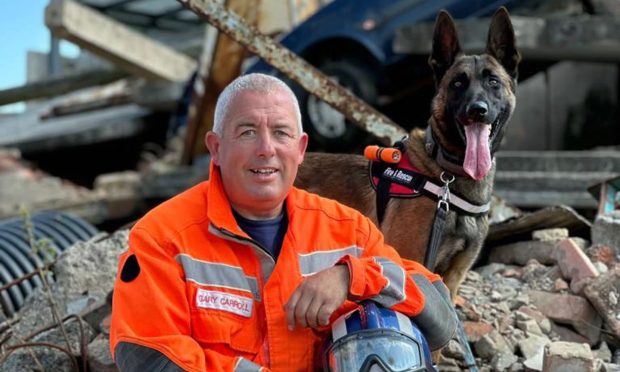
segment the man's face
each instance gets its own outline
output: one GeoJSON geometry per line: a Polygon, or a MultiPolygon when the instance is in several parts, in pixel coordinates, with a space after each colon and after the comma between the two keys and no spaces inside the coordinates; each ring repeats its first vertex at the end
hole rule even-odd
{"type": "Polygon", "coordinates": [[[244,217],[255,219],[267,219],[277,216],[297,174],[298,166],[302,163],[307,144],[307,135],[299,132],[294,106],[290,97],[277,90],[269,94],[251,91],[245,91],[238,94],[228,106],[228,112],[223,121],[222,136],[209,132],[206,137],[206,143],[215,164],[219,166],[225,191],[234,209],[244,217]]]}

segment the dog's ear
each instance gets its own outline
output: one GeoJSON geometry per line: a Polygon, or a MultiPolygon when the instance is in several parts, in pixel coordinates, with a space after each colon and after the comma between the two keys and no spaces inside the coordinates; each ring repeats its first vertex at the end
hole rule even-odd
{"type": "Polygon", "coordinates": [[[436,84],[439,84],[443,76],[453,63],[457,56],[462,53],[454,21],[447,11],[441,10],[436,19],[433,40],[432,53],[428,62],[433,71],[436,84]]]}
{"type": "Polygon", "coordinates": [[[520,55],[516,48],[516,43],[514,31],[508,12],[505,7],[500,7],[495,13],[492,18],[488,36],[486,52],[494,57],[505,69],[512,78],[516,80],[518,71],[517,67],[521,59],[520,55]]]}

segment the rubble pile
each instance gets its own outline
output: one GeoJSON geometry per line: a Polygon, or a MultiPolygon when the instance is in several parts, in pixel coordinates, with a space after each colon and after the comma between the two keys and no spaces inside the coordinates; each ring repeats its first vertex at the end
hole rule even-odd
{"type": "MultiPolygon", "coordinates": [[[[487,263],[469,271],[456,297],[456,307],[480,371],[620,371],[620,253],[617,247],[607,244],[619,230],[620,215],[613,215],[595,221],[592,243],[577,237],[570,237],[567,228],[534,231],[531,239],[497,246],[490,250],[487,263]]],[[[79,370],[115,371],[108,344],[111,305],[110,296],[113,286],[119,254],[127,248],[127,230],[110,235],[105,234],[75,245],[61,255],[52,269],[55,275],[50,292],[64,324],[74,361],[67,356],[68,348],[64,336],[54,320],[46,291],[40,288],[35,291],[14,319],[0,324],[0,343],[2,347],[0,370],[36,371],[40,362],[44,370],[73,371],[77,362],[79,370]],[[19,347],[33,342],[40,346],[19,347]],[[6,352],[16,347],[8,357],[6,352]]],[[[451,340],[438,357],[440,371],[465,371],[464,352],[457,340],[451,340]]]]}
{"type": "MultiPolygon", "coordinates": [[[[617,235],[620,219],[612,216],[604,221],[597,220],[593,228],[608,233],[594,234],[592,244],[580,238],[568,236],[568,229],[554,229],[535,231],[531,241],[523,241],[495,247],[489,254],[489,263],[468,272],[456,298],[457,312],[463,324],[480,371],[620,371],[620,250],[598,242],[612,238],[613,224],[617,235]]],[[[439,369],[443,371],[461,371],[464,365],[463,348],[453,339],[442,352],[439,369]]]]}
{"type": "Polygon", "coordinates": [[[61,254],[52,269],[56,280],[51,283],[49,292],[42,287],[37,288],[11,322],[6,320],[0,327],[0,341],[4,351],[0,356],[0,371],[33,371],[38,370],[53,371],[77,371],[68,353],[72,354],[82,371],[86,371],[85,364],[90,365],[90,371],[115,371],[108,345],[108,328],[106,317],[111,313],[111,293],[117,268],[118,257],[127,247],[128,231],[124,230],[111,235],[101,234],[88,241],[77,243],[61,254]],[[49,299],[50,295],[53,300],[59,317],[62,318],[70,350],[62,331],[57,325],[49,299]],[[34,342],[39,346],[22,347],[34,342]]]}

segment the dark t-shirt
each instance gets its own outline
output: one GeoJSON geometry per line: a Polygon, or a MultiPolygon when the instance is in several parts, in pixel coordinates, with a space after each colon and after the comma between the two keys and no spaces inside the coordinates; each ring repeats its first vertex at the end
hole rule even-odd
{"type": "Polygon", "coordinates": [[[282,213],[276,218],[268,220],[251,220],[243,217],[233,210],[233,214],[241,229],[249,235],[252,239],[256,241],[269,253],[277,260],[288,225],[288,219],[284,207],[282,213]]]}

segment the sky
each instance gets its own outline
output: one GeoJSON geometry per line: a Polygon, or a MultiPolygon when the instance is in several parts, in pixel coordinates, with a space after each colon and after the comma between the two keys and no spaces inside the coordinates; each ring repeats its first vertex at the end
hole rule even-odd
{"type": "MultiPolygon", "coordinates": [[[[21,85],[26,82],[26,50],[49,52],[50,34],[44,22],[44,10],[49,0],[0,0],[0,90],[21,85]]],[[[67,42],[61,42],[61,54],[65,56],[76,56],[79,52],[78,48],[67,42]]],[[[19,111],[20,105],[12,105],[10,106],[0,106],[0,111],[19,111]]]]}

